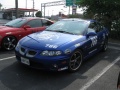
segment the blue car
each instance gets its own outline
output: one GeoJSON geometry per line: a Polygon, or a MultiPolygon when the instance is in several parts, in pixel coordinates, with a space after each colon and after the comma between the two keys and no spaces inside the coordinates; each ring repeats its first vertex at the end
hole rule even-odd
{"type": "Polygon", "coordinates": [[[59,21],[58,21],[47,28],[46,30],[29,35],[21,39],[18,43],[15,49],[15,52],[17,60],[21,63],[30,67],[40,69],[47,70],[60,71],[68,69],[71,73],[72,72],[78,71],[83,61],[100,51],[105,51],[107,50],[108,40],[108,30],[98,22],[94,20],[90,20],[74,19],[64,19],[59,21]]]}

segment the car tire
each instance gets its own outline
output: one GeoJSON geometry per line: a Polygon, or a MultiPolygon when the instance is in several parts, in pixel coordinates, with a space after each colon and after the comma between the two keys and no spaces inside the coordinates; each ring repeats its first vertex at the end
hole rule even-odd
{"type": "Polygon", "coordinates": [[[102,47],[102,51],[105,52],[107,50],[108,46],[108,39],[105,39],[104,43],[102,47]]]}
{"type": "Polygon", "coordinates": [[[74,51],[70,58],[68,68],[69,73],[70,72],[74,72],[78,70],[79,70],[80,67],[82,63],[83,57],[81,50],[78,49],[74,51]]]}
{"type": "Polygon", "coordinates": [[[13,36],[9,36],[5,37],[2,41],[2,49],[9,51],[14,49],[16,47],[17,41],[15,37],[13,36]]]}

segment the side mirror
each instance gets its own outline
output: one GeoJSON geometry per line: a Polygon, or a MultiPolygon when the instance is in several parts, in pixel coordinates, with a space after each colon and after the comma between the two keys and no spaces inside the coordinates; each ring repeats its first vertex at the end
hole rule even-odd
{"type": "Polygon", "coordinates": [[[32,28],[28,25],[25,25],[23,28],[25,29],[30,28],[32,28]]]}
{"type": "Polygon", "coordinates": [[[86,37],[95,36],[98,34],[96,32],[90,32],[86,35],[88,36],[86,37]]]}

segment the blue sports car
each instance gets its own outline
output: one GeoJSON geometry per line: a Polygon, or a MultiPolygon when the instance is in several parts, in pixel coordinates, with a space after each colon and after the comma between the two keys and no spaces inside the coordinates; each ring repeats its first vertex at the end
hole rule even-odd
{"type": "Polygon", "coordinates": [[[46,30],[29,35],[21,39],[18,43],[15,49],[15,52],[17,60],[21,63],[34,68],[40,69],[51,70],[60,71],[68,69],[70,72],[74,72],[78,70],[80,67],[82,62],[91,56],[100,51],[106,51],[108,43],[108,30],[98,22],[94,20],[90,20],[74,19],[63,19],[53,24],[46,29],[46,30]]]}

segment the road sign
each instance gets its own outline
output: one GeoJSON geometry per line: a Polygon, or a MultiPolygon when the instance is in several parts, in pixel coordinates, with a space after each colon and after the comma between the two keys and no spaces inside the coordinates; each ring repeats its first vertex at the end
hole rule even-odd
{"type": "Polygon", "coordinates": [[[74,5],[72,7],[72,14],[75,15],[76,13],[77,7],[78,6],[74,5]]]}
{"type": "Polygon", "coordinates": [[[73,4],[73,0],[66,0],[66,6],[72,6],[73,4]]]}
{"type": "Polygon", "coordinates": [[[80,0],[66,0],[66,6],[72,6],[76,4],[76,2],[80,2],[80,0]]]}

